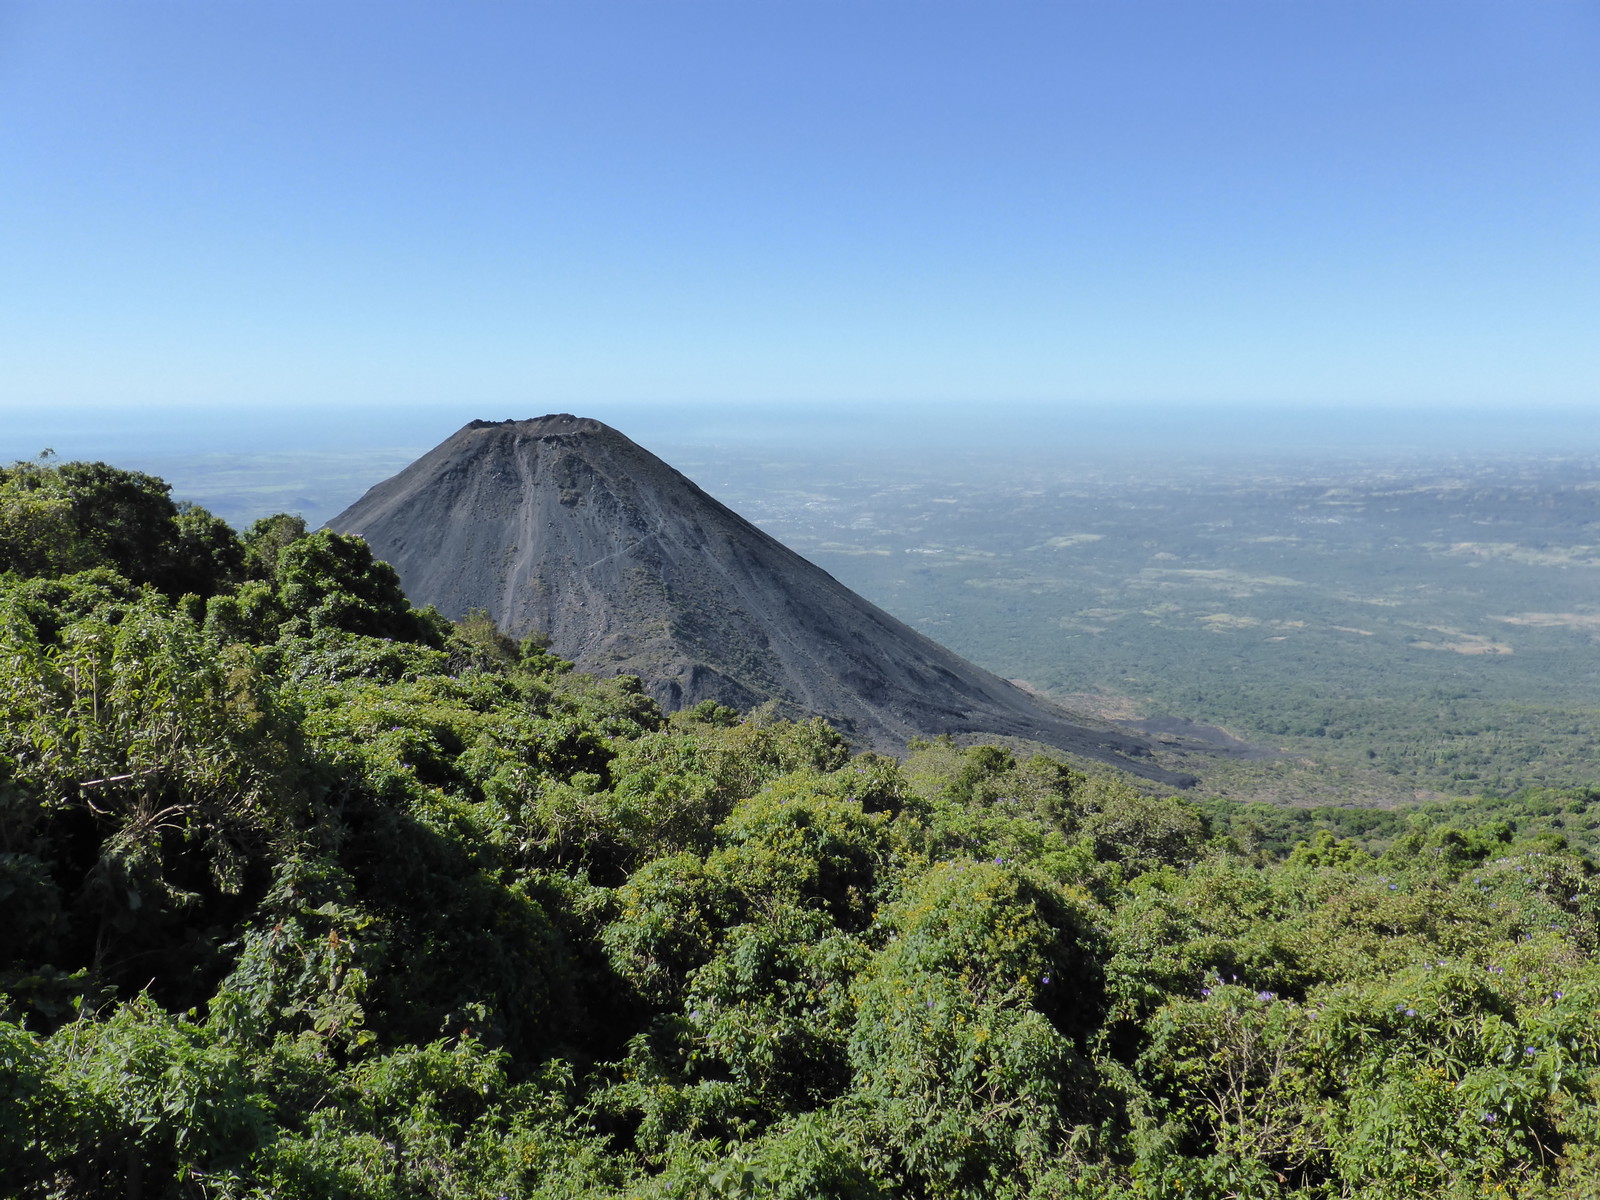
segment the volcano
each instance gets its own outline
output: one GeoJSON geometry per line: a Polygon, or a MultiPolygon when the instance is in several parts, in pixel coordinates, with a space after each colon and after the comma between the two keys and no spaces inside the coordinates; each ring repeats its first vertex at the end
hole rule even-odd
{"type": "Polygon", "coordinates": [[[858,744],[893,752],[917,736],[980,734],[1026,738],[1181,787],[1193,780],[1158,767],[1145,740],[1131,733],[1068,713],[957,656],[870,603],[714,499],[665,462],[600,421],[561,414],[520,421],[474,421],[334,518],[327,528],[363,537],[377,557],[393,565],[410,600],[457,618],[481,608],[509,635],[545,634],[552,650],[590,674],[635,674],[666,710],[711,700],[743,710],[771,701],[783,717],[823,716],[858,744]]]}

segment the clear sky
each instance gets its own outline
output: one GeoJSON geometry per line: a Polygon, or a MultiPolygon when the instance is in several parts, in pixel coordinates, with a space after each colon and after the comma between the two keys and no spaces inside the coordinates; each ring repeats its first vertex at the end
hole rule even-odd
{"type": "Polygon", "coordinates": [[[1586,406],[1600,400],[1600,5],[1590,0],[1176,0],[971,0],[650,0],[642,2],[0,0],[0,410],[36,414],[47,406],[475,404],[491,417],[629,403],[1176,403],[1586,406]]]}

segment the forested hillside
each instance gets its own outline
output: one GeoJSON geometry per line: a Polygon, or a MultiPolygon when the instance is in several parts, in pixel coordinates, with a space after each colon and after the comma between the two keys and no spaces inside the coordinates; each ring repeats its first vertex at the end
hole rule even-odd
{"type": "Polygon", "coordinates": [[[901,759],[855,753],[822,721],[795,724],[709,705],[665,717],[636,680],[582,677],[532,639],[513,644],[480,615],[454,624],[412,607],[364,543],[273,516],[239,535],[198,508],[174,506],[160,480],[101,465],[36,462],[0,472],[0,1194],[42,1197],[1265,1197],[1566,1196],[1600,1191],[1600,920],[1590,863],[1567,848],[1549,812],[1587,804],[1587,793],[1541,793],[1536,814],[1503,803],[1464,823],[1443,808],[1369,822],[1288,819],[1158,796],[1049,758],[923,742],[901,759]]]}

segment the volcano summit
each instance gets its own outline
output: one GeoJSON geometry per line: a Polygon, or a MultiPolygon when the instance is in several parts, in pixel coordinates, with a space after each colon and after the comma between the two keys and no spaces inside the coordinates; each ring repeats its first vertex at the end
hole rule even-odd
{"type": "Polygon", "coordinates": [[[786,717],[824,716],[860,744],[898,750],[910,737],[969,733],[1025,737],[1176,785],[1190,781],[1156,767],[1145,742],[1131,733],[1078,719],[955,655],[882,611],[703,492],[666,463],[599,421],[562,414],[521,421],[473,422],[330,521],[329,529],[362,536],[376,555],[394,565],[409,599],[456,618],[481,607],[510,635],[547,634],[553,650],[591,674],[636,674],[664,707],[675,710],[709,699],[744,710],[773,699],[786,717]]]}

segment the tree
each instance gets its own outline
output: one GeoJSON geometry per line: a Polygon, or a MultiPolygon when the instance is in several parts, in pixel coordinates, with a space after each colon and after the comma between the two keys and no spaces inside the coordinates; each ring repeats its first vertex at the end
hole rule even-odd
{"type": "Polygon", "coordinates": [[[165,589],[170,582],[173,554],[178,539],[177,507],[169,497],[170,487],[159,478],[114,467],[102,462],[68,462],[55,469],[61,484],[70,499],[77,533],[91,544],[102,561],[135,582],[154,584],[165,589]]]}
{"type": "Polygon", "coordinates": [[[251,579],[275,583],[277,579],[279,559],[284,549],[307,536],[307,525],[303,517],[283,512],[256,520],[240,538],[245,550],[245,568],[247,576],[251,579]]]}
{"type": "Polygon", "coordinates": [[[313,627],[334,628],[368,636],[439,644],[438,631],[415,612],[402,592],[396,572],[389,564],[375,560],[368,545],[360,538],[321,530],[283,546],[277,557],[276,568],[280,599],[289,616],[305,617],[313,627]]]}
{"type": "Polygon", "coordinates": [[[27,576],[66,574],[85,569],[97,561],[92,547],[80,536],[70,495],[62,485],[58,472],[44,460],[37,462],[22,462],[0,471],[0,570],[27,576]]]}
{"type": "Polygon", "coordinates": [[[209,596],[239,580],[245,551],[230,527],[198,505],[173,503],[165,481],[98,462],[70,462],[57,466],[44,458],[0,470],[0,569],[37,577],[57,577],[97,567],[108,567],[137,584],[150,584],[174,597],[187,593],[209,596]]]}

